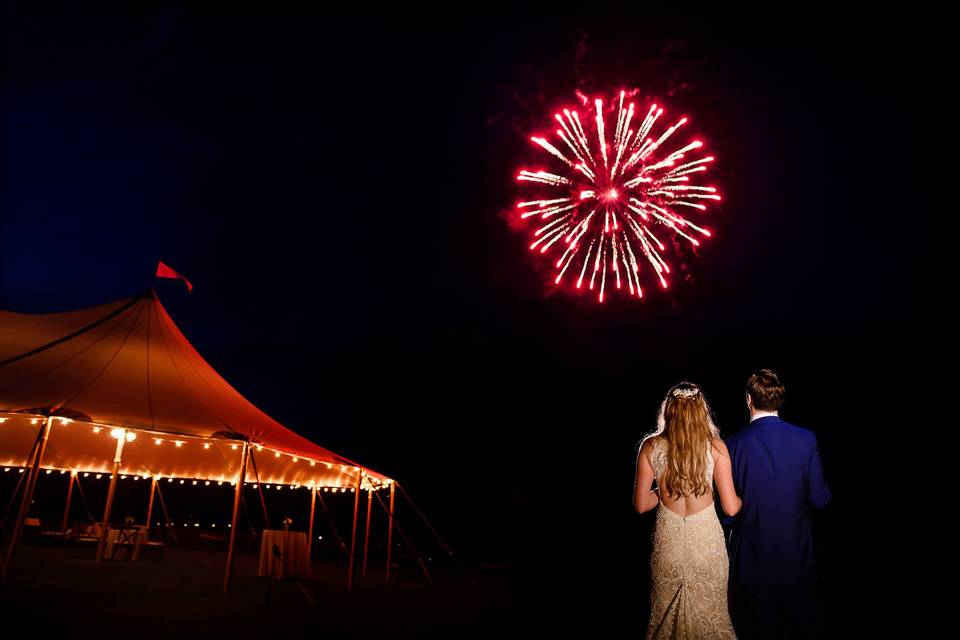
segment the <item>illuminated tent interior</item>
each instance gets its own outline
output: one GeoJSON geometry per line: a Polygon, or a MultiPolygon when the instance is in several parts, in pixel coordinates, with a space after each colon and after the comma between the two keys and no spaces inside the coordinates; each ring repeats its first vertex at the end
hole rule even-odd
{"type": "Polygon", "coordinates": [[[42,314],[22,314],[0,310],[0,466],[26,467],[44,416],[51,415],[51,426],[40,469],[111,473],[118,436],[124,437],[120,473],[129,476],[193,479],[235,483],[240,473],[243,443],[250,442],[251,460],[245,482],[348,490],[356,485],[358,470],[362,473],[362,490],[389,486],[391,479],[326,449],[289,430],[249,402],[209,365],[180,331],[152,290],[143,295],[79,310],[42,314]]]}
{"type": "Polygon", "coordinates": [[[102,561],[115,484],[120,479],[151,479],[150,511],[159,480],[228,483],[236,487],[224,589],[229,589],[238,512],[243,486],[262,491],[262,486],[308,488],[314,501],[318,491],[354,492],[354,513],[347,585],[352,586],[358,508],[361,491],[367,491],[369,540],[369,508],[379,488],[390,489],[387,571],[389,580],[395,481],[322,447],[284,427],[244,398],[203,359],[174,323],[152,289],[145,294],[79,310],[42,314],[23,314],[0,310],[0,464],[7,473],[18,467],[26,483],[1,578],[6,583],[37,480],[42,473],[71,473],[71,482],[81,474],[109,474],[111,484],[100,529],[97,562],[102,561]]]}

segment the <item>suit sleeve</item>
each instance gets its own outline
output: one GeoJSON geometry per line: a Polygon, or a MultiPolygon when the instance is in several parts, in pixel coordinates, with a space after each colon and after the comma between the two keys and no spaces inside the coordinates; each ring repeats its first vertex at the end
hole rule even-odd
{"type": "Polygon", "coordinates": [[[808,485],[807,498],[810,505],[818,509],[824,508],[831,498],[831,492],[827,485],[824,476],[818,443],[815,439],[808,463],[808,485]]]}

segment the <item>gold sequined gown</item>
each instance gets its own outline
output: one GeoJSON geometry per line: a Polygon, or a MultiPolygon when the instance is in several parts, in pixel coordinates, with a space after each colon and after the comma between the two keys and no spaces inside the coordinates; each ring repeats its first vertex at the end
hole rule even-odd
{"type": "MultiPolygon", "coordinates": [[[[656,518],[651,559],[651,616],[646,635],[646,639],[725,639],[736,638],[728,610],[727,588],[728,582],[728,559],[723,531],[713,504],[696,513],[683,517],[660,504],[656,518]]],[[[658,487],[667,465],[667,443],[658,437],[651,452],[651,461],[658,487]]],[[[707,457],[707,482],[712,486],[714,460],[708,448],[707,457]]]]}

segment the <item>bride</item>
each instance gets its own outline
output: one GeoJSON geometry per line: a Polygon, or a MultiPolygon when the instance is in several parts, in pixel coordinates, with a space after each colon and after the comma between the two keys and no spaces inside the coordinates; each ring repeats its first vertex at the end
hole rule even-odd
{"type": "Polygon", "coordinates": [[[656,516],[651,561],[651,615],[645,638],[736,638],[727,605],[728,561],[723,532],[714,507],[714,485],[724,512],[732,517],[740,510],[741,502],[734,488],[729,454],[711,417],[711,411],[700,389],[691,383],[681,382],[670,389],[660,408],[657,431],[645,438],[638,453],[634,498],[636,511],[644,514],[660,505],[656,516]],[[658,487],[651,489],[655,479],[658,487]]]}

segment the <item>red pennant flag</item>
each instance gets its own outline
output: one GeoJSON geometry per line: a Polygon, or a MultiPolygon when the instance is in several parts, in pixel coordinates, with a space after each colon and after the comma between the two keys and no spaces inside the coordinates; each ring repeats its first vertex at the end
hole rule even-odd
{"type": "Polygon", "coordinates": [[[188,292],[192,291],[192,284],[181,274],[168,266],[161,261],[159,261],[156,273],[156,277],[164,278],[179,279],[185,283],[188,289],[188,292]]]}

